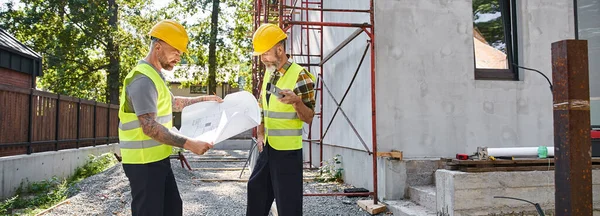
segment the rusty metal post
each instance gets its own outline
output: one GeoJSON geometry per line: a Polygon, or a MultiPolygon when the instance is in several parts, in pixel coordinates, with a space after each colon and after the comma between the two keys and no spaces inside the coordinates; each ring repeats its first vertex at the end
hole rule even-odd
{"type": "Polygon", "coordinates": [[[587,40],[564,40],[552,43],[552,65],[554,89],[553,87],[554,119],[555,173],[555,215],[592,215],[592,188],[591,155],[589,89],[588,56],[587,40]]]}

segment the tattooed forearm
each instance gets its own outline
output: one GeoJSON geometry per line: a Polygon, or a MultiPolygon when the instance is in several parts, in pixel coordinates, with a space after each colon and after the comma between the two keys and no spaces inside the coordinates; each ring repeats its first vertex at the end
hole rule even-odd
{"type": "Polygon", "coordinates": [[[185,107],[195,103],[205,101],[205,96],[191,97],[180,97],[176,96],[175,99],[175,101],[173,105],[173,112],[181,112],[185,107]]]}
{"type": "Polygon", "coordinates": [[[181,135],[175,133],[171,131],[162,125],[155,121],[156,115],[155,113],[149,113],[138,116],[139,121],[143,131],[146,135],[161,143],[177,147],[183,148],[187,138],[181,135]]]}

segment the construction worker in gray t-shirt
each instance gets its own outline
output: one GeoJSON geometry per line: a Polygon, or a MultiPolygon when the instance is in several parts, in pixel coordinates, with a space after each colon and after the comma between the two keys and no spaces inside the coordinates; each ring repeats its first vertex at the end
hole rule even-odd
{"type": "Polygon", "coordinates": [[[168,88],[161,72],[162,69],[171,70],[180,60],[181,53],[186,52],[189,38],[182,25],[174,21],[164,20],[155,25],[150,31],[151,41],[149,54],[130,71],[124,80],[120,101],[119,120],[119,139],[123,168],[130,183],[132,198],[131,208],[133,215],[182,215],[182,202],[173,173],[169,159],[173,146],[186,149],[200,155],[212,148],[213,144],[183,136],[172,131],[172,112],[180,112],[185,106],[204,101],[213,101],[222,102],[221,98],[217,96],[183,97],[174,97],[168,88]]]}

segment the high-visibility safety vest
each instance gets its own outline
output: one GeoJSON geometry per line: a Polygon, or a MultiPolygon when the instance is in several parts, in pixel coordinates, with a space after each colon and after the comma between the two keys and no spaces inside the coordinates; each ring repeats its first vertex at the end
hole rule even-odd
{"type": "MultiPolygon", "coordinates": [[[[269,98],[267,104],[266,91],[267,83],[270,82],[271,77],[271,73],[265,73],[261,92],[262,96],[262,103],[264,115],[265,139],[271,147],[277,150],[296,150],[302,148],[302,133],[303,121],[299,119],[298,115],[292,105],[286,104],[279,102],[278,98],[273,95],[269,98]]],[[[296,63],[292,63],[282,77],[277,81],[276,86],[281,89],[294,89],[296,85],[299,75],[304,69],[296,63]]],[[[314,83],[315,77],[307,71],[306,74],[309,75],[314,83]]]]}
{"type": "MultiPolygon", "coordinates": [[[[162,144],[145,135],[137,116],[135,113],[127,113],[124,111],[126,95],[124,88],[120,99],[119,120],[120,118],[119,129],[119,145],[123,164],[145,164],[155,162],[169,157],[172,152],[172,147],[168,145],[162,144]]],[[[138,64],[126,77],[124,81],[124,86],[128,85],[137,74],[142,74],[150,78],[153,82],[156,88],[158,94],[157,103],[157,116],[156,121],[164,126],[168,129],[172,129],[172,101],[171,94],[165,82],[154,68],[147,64],[138,64]]]]}

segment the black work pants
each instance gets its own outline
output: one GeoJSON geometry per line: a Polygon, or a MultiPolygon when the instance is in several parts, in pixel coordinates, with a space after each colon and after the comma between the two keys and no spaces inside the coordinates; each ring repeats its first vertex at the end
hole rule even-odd
{"type": "Polygon", "coordinates": [[[258,158],[249,180],[247,198],[248,199],[246,216],[268,216],[274,198],[276,203],[278,214],[288,216],[297,216],[302,215],[303,195],[303,184],[302,149],[296,150],[279,151],[274,149],[267,143],[258,158]]]}
{"type": "Polygon", "coordinates": [[[133,216],[141,215],[145,216],[150,215],[182,215],[182,201],[177,186],[171,166],[169,158],[159,161],[146,164],[123,164],[123,168],[130,183],[132,198],[131,210],[133,216]]]}

